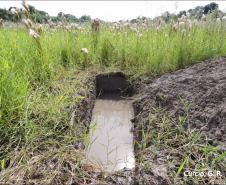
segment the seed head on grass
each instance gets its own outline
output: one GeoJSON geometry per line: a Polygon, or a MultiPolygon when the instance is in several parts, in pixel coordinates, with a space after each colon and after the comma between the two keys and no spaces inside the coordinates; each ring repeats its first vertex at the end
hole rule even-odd
{"type": "Polygon", "coordinates": [[[140,39],[141,39],[142,35],[143,34],[138,31],[137,34],[137,38],[140,39]]]}
{"type": "Polygon", "coordinates": [[[24,0],[22,3],[23,8],[22,11],[22,15],[26,17],[22,21],[25,25],[29,32],[29,34],[35,41],[38,49],[41,54],[41,52],[42,48],[41,50],[40,36],[41,30],[40,26],[36,26],[32,21],[30,18],[30,12],[29,7],[26,3],[24,0]]]}
{"type": "Polygon", "coordinates": [[[43,28],[42,24],[38,24],[36,25],[36,29],[39,35],[40,34],[43,32],[43,28]]]}
{"type": "Polygon", "coordinates": [[[223,22],[226,22],[226,16],[223,16],[222,19],[223,22]]]}
{"type": "Polygon", "coordinates": [[[88,49],[86,48],[82,48],[81,51],[82,53],[87,54],[89,53],[88,49]]]}
{"type": "Polygon", "coordinates": [[[28,4],[25,2],[25,0],[22,1],[22,6],[23,6],[25,10],[29,12],[30,11],[29,8],[28,4]]]}
{"type": "Polygon", "coordinates": [[[88,64],[88,54],[89,52],[87,48],[82,48],[81,51],[83,54],[84,59],[83,63],[83,67],[86,67],[88,64]]]}
{"type": "Polygon", "coordinates": [[[221,23],[221,19],[219,18],[217,18],[216,21],[217,23],[221,23]]]}
{"type": "Polygon", "coordinates": [[[29,29],[29,35],[36,40],[40,38],[40,35],[33,30],[34,29],[29,29]]]}
{"type": "Polygon", "coordinates": [[[201,18],[202,21],[206,21],[207,20],[205,15],[203,14],[201,18]]]}
{"type": "Polygon", "coordinates": [[[183,21],[179,22],[179,27],[183,27],[187,24],[183,21]]]}
{"type": "Polygon", "coordinates": [[[28,4],[24,1],[26,0],[23,0],[22,2],[23,10],[22,8],[22,13],[28,18],[30,15],[30,10],[28,4]]]}
{"type": "Polygon", "coordinates": [[[23,19],[22,21],[26,27],[28,29],[32,27],[32,21],[29,19],[23,19]]]}

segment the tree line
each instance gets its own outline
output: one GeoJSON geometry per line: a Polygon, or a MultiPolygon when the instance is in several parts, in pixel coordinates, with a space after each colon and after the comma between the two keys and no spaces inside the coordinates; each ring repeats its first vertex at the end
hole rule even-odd
{"type": "MultiPolygon", "coordinates": [[[[78,23],[81,22],[87,22],[91,21],[91,17],[87,15],[84,15],[79,18],[76,17],[76,16],[69,14],[65,14],[62,12],[60,12],[56,15],[58,16],[50,16],[47,12],[40,10],[37,9],[33,6],[29,5],[30,14],[30,18],[35,22],[40,23],[45,23],[49,20],[53,21],[54,22],[62,21],[62,19],[66,20],[68,22],[78,23]]],[[[4,9],[0,8],[0,18],[4,20],[9,21],[16,22],[21,21],[22,17],[22,15],[15,12],[16,7],[11,7],[8,9],[4,9]]]]}
{"type": "MultiPolygon", "coordinates": [[[[87,15],[84,15],[79,18],[73,15],[69,14],[64,14],[63,12],[59,12],[56,16],[50,16],[47,12],[40,10],[37,9],[33,6],[29,5],[30,12],[31,18],[34,22],[41,23],[45,23],[49,20],[53,21],[54,22],[62,21],[62,19],[67,20],[65,21],[73,23],[77,23],[81,22],[82,23],[91,21],[91,17],[87,15]]],[[[201,19],[202,16],[211,13],[215,12],[212,14],[216,17],[220,17],[226,14],[219,10],[219,7],[217,3],[213,2],[211,3],[204,6],[198,6],[194,8],[187,11],[184,10],[179,12],[178,14],[175,14],[167,12],[164,13],[163,16],[166,22],[172,19],[176,20],[184,15],[189,15],[189,16],[197,19],[201,19]]],[[[11,11],[17,7],[11,7],[7,10],[8,9],[1,9],[0,7],[0,18],[4,20],[15,22],[17,22],[21,20],[22,19],[21,15],[17,14],[14,13],[16,12],[11,11]]],[[[131,22],[135,22],[138,20],[136,19],[132,19],[131,22]]]]}
{"type": "MultiPolygon", "coordinates": [[[[188,16],[192,19],[195,19],[200,20],[203,16],[211,13],[211,16],[215,18],[221,18],[224,16],[226,16],[226,13],[225,13],[220,10],[219,11],[219,6],[217,3],[213,2],[203,6],[196,6],[195,8],[187,10],[188,11],[183,10],[177,13],[170,13],[167,11],[165,12],[160,16],[155,17],[154,20],[159,20],[159,18],[163,19],[166,22],[172,21],[170,20],[176,21],[183,16],[188,16]]],[[[139,22],[141,19],[141,21],[145,19],[150,19],[146,17],[139,17],[135,19],[132,19],[131,21],[132,23],[139,22]]]]}
{"type": "Polygon", "coordinates": [[[211,13],[212,17],[215,18],[220,18],[226,15],[225,13],[220,10],[219,9],[219,5],[217,3],[213,2],[203,6],[196,6],[195,8],[187,10],[187,11],[184,10],[179,12],[178,14],[168,13],[170,12],[165,12],[162,16],[165,20],[166,22],[173,19],[173,20],[177,20],[177,19],[182,17],[183,16],[189,16],[191,18],[198,19],[198,20],[202,18],[204,14],[204,16],[211,13]]]}

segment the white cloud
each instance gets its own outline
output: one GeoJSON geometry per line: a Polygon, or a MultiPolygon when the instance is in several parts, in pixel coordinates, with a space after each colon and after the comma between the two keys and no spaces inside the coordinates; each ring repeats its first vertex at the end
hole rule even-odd
{"type": "MultiPolygon", "coordinates": [[[[130,19],[135,18],[138,16],[144,16],[153,17],[157,16],[166,11],[173,12],[177,12],[181,10],[187,10],[196,6],[201,5],[205,5],[211,2],[209,1],[26,1],[31,5],[35,6],[38,9],[43,10],[47,12],[51,15],[55,15],[59,12],[69,13],[79,17],[84,14],[89,15],[93,18],[97,17],[103,19],[103,20],[114,21],[122,19],[130,19]]],[[[0,8],[8,8],[11,6],[17,6],[21,7],[21,1],[0,1],[0,8]]],[[[220,9],[226,9],[226,3],[222,1],[213,1],[219,4],[220,9]]]]}

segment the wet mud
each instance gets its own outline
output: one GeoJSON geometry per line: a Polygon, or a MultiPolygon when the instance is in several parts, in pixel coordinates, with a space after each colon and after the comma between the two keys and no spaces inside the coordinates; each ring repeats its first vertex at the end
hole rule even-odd
{"type": "Polygon", "coordinates": [[[92,115],[92,123],[90,127],[90,146],[88,147],[87,156],[97,168],[101,171],[113,172],[121,170],[125,168],[128,169],[132,169],[135,167],[135,163],[133,143],[133,135],[131,131],[132,125],[130,121],[134,115],[132,104],[130,101],[124,100],[108,100],[96,99],[95,104],[92,115]]]}
{"type": "Polygon", "coordinates": [[[109,172],[113,172],[118,171],[124,169],[132,169],[135,167],[135,163],[133,141],[132,125],[131,120],[134,116],[133,106],[131,100],[127,100],[125,97],[130,95],[130,90],[129,83],[123,73],[117,72],[119,73],[114,73],[97,75],[96,80],[96,92],[97,98],[95,102],[94,108],[92,112],[92,119],[89,131],[90,138],[89,139],[89,144],[87,150],[87,158],[101,171],[109,172]]]}

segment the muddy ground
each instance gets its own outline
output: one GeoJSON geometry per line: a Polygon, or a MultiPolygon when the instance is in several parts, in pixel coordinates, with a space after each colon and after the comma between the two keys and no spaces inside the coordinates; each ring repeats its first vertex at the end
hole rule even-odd
{"type": "MultiPolygon", "coordinates": [[[[163,118],[170,118],[171,122],[166,129],[177,128],[179,122],[183,122],[183,131],[191,130],[200,135],[202,145],[211,146],[216,146],[220,154],[226,150],[226,58],[223,58],[214,60],[208,60],[185,69],[179,70],[170,74],[166,74],[154,80],[150,83],[142,84],[143,89],[140,90],[140,99],[134,102],[135,111],[137,115],[134,120],[135,132],[135,138],[142,143],[142,127],[149,135],[161,133],[168,135],[168,132],[162,132],[162,128],[159,120],[163,118]]],[[[170,151],[180,147],[183,143],[175,139],[177,136],[170,138],[169,147],[160,146],[158,149],[158,155],[154,157],[153,155],[153,151],[156,145],[153,141],[149,141],[146,146],[147,149],[143,157],[146,161],[148,166],[145,170],[140,164],[136,171],[136,182],[139,184],[174,184],[170,178],[170,174],[172,170],[177,171],[180,164],[172,165],[170,166],[169,161],[177,161],[181,159],[180,149],[177,153],[172,154],[170,151]]],[[[213,180],[205,178],[196,181],[190,180],[179,182],[177,183],[192,184],[197,183],[204,184],[220,184],[226,183],[226,172],[225,168],[217,166],[223,174],[221,178],[213,180]]],[[[195,154],[191,158],[195,164],[200,162],[197,156],[201,155],[200,152],[193,152],[193,148],[189,149],[195,154]]],[[[195,165],[193,167],[195,170],[195,165]]]]}
{"type": "MultiPolygon", "coordinates": [[[[128,185],[135,184],[146,185],[183,184],[226,184],[226,165],[223,153],[226,149],[226,58],[216,59],[208,60],[190,67],[168,74],[166,74],[158,78],[148,77],[133,81],[135,95],[133,96],[134,100],[135,118],[132,120],[134,124],[134,134],[136,162],[136,166],[135,171],[128,170],[124,170],[110,175],[103,173],[96,172],[92,167],[83,163],[76,161],[74,155],[80,154],[72,151],[84,151],[84,144],[82,138],[74,143],[73,147],[65,151],[62,148],[62,154],[68,155],[60,165],[55,161],[58,172],[57,178],[49,181],[49,184],[93,184],[97,185],[108,184],[115,184],[128,185]],[[176,174],[186,155],[189,165],[189,169],[195,170],[201,166],[207,170],[221,170],[222,176],[218,177],[186,178],[181,174],[175,179],[176,174]],[[211,163],[216,155],[223,155],[223,162],[221,158],[218,163],[211,163]],[[206,146],[211,147],[217,147],[206,157],[206,146]],[[74,166],[78,166],[74,173],[74,166]],[[199,141],[195,136],[200,137],[199,141]]],[[[76,134],[84,133],[85,128],[89,129],[96,93],[95,80],[96,72],[89,73],[88,77],[80,80],[81,87],[79,91],[71,94],[69,98],[78,97],[83,97],[75,104],[71,104],[61,110],[69,112],[71,125],[78,123],[82,123],[80,127],[76,130],[76,134]]],[[[41,160],[30,166],[30,169],[25,171],[20,184],[43,184],[39,182],[45,182],[45,173],[54,174],[55,172],[49,164],[54,162],[51,158],[41,160]]],[[[12,175],[7,182],[15,182],[15,179],[12,175]]],[[[17,168],[18,172],[22,173],[24,169],[17,168]]],[[[53,155],[60,153],[57,148],[53,155]]],[[[69,83],[73,83],[73,76],[69,83]]]]}
{"type": "MultiPolygon", "coordinates": [[[[226,58],[208,60],[190,67],[172,73],[166,74],[158,78],[149,77],[145,79],[135,80],[133,81],[135,95],[134,100],[135,117],[133,121],[134,123],[134,140],[142,144],[142,128],[146,134],[154,134],[163,132],[159,125],[161,118],[166,117],[171,121],[167,126],[171,129],[176,127],[183,119],[183,126],[182,133],[187,130],[196,132],[200,136],[201,140],[197,144],[208,146],[216,146],[220,155],[226,150],[226,58]]],[[[185,181],[183,175],[180,175],[181,180],[173,181],[174,177],[180,165],[182,158],[178,153],[187,151],[179,150],[171,153],[170,150],[179,148],[186,143],[175,140],[172,135],[168,148],[158,147],[158,156],[153,155],[153,150],[156,150],[156,145],[149,139],[145,145],[145,149],[140,147],[135,144],[135,149],[137,164],[135,172],[129,171],[123,171],[110,175],[94,173],[94,177],[99,177],[90,181],[91,185],[97,183],[97,178],[99,183],[108,184],[168,184],[222,184],[225,180],[226,170],[220,165],[216,168],[221,171],[223,175],[219,178],[186,179],[185,181]]],[[[95,87],[94,78],[90,78],[91,89],[88,95],[89,99],[84,99],[81,103],[82,110],[78,108],[80,112],[76,115],[81,115],[88,125],[91,118],[90,108],[92,108],[96,96],[95,87]]],[[[191,157],[194,160],[190,163],[204,163],[198,157],[202,155],[201,148],[195,149],[191,157]]],[[[184,135],[187,139],[189,144],[189,132],[184,135]]],[[[190,168],[195,170],[197,166],[191,164],[190,168]]],[[[164,132],[161,134],[169,134],[164,132]]],[[[190,150],[194,150],[191,146],[190,150]]]]}
{"type": "Polygon", "coordinates": [[[222,150],[226,150],[226,58],[215,60],[209,60],[185,69],[179,70],[173,73],[164,75],[151,83],[146,85],[145,88],[141,90],[142,98],[134,104],[138,115],[137,119],[147,119],[151,107],[159,107],[171,117],[176,119],[180,116],[186,117],[186,127],[198,129],[202,133],[206,135],[210,144],[215,146],[221,144],[222,144],[222,150]]]}

